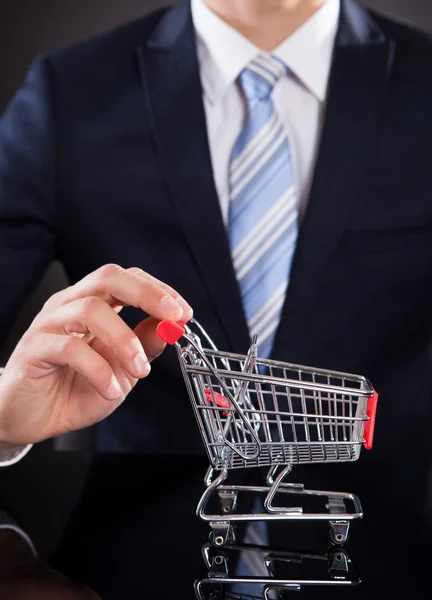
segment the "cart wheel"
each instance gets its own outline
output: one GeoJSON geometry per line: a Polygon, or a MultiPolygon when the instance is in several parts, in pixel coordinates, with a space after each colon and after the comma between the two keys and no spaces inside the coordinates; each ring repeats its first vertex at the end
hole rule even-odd
{"type": "Polygon", "coordinates": [[[349,521],[343,522],[329,522],[330,528],[330,539],[334,544],[339,545],[343,544],[347,541],[348,537],[349,529],[349,521]]]}
{"type": "Polygon", "coordinates": [[[348,565],[349,563],[349,559],[344,549],[339,547],[333,549],[329,556],[329,573],[335,577],[347,577],[349,569],[348,565]]]}
{"type": "Polygon", "coordinates": [[[224,537],[220,532],[216,532],[212,531],[209,536],[210,541],[214,546],[221,547],[225,545],[226,541],[224,537]]]}
{"type": "Polygon", "coordinates": [[[215,546],[220,548],[222,547],[227,543],[229,535],[229,529],[227,528],[225,529],[214,529],[210,532],[209,537],[210,542],[215,546]]]}

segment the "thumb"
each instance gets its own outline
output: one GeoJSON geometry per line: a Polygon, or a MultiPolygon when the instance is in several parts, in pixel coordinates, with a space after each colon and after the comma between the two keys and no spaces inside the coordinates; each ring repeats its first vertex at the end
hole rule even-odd
{"type": "Polygon", "coordinates": [[[152,317],[148,317],[139,323],[134,330],[135,333],[142,343],[144,350],[150,362],[158,357],[162,353],[166,346],[166,343],[160,339],[156,332],[156,328],[160,321],[152,317]]]}

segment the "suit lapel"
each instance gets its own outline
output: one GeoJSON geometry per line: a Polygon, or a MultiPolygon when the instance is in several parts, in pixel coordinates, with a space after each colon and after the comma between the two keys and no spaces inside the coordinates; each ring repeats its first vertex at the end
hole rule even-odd
{"type": "Polygon", "coordinates": [[[307,211],[300,233],[291,273],[291,279],[273,352],[274,357],[296,356],[296,350],[302,339],[302,324],[307,317],[314,302],[318,301],[318,290],[330,266],[331,258],[342,236],[357,186],[361,179],[365,160],[382,107],[394,50],[393,43],[384,37],[364,10],[349,0],[343,0],[341,14],[329,84],[326,113],[315,174],[307,211]]]}
{"type": "Polygon", "coordinates": [[[155,142],[172,202],[176,211],[189,247],[201,276],[209,293],[209,301],[213,304],[220,321],[220,329],[225,332],[227,346],[236,351],[244,351],[248,346],[248,334],[239,292],[232,264],[228,241],[222,218],[213,176],[199,74],[189,2],[184,1],[163,16],[147,45],[138,49],[139,64],[147,106],[152,123],[155,142]]]}

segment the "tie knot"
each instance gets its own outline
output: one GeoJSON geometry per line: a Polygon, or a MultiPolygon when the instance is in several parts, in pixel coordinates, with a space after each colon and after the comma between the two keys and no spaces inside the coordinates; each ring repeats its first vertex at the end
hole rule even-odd
{"type": "Polygon", "coordinates": [[[288,72],[285,64],[274,56],[262,54],[252,60],[249,64],[241,73],[239,77],[243,90],[247,100],[257,99],[262,100],[268,98],[272,91],[274,86],[281,77],[288,72]]]}

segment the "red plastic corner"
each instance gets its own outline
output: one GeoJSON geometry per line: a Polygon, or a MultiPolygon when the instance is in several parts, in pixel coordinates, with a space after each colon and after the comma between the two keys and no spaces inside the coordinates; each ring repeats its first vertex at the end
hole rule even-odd
{"type": "Polygon", "coordinates": [[[213,391],[213,395],[212,396],[212,392],[209,388],[205,388],[204,392],[207,400],[210,401],[214,400],[219,407],[228,408],[230,407],[230,403],[228,399],[220,393],[216,392],[213,391]]]}
{"type": "MultiPolygon", "coordinates": [[[[226,408],[231,408],[231,403],[227,398],[221,394],[217,392],[212,392],[209,388],[205,388],[204,391],[207,401],[211,402],[214,400],[219,407],[226,408]]],[[[223,411],[222,413],[225,418],[229,414],[227,411],[223,411]]]]}
{"type": "Polygon", "coordinates": [[[162,320],[158,325],[156,330],[158,337],[165,342],[170,345],[174,345],[180,338],[185,332],[183,327],[184,323],[180,323],[167,320],[162,320]]]}
{"type": "Polygon", "coordinates": [[[369,398],[367,410],[367,415],[369,418],[365,425],[364,434],[364,446],[367,450],[371,450],[373,445],[374,432],[378,399],[378,394],[375,390],[373,395],[369,398]]]}

